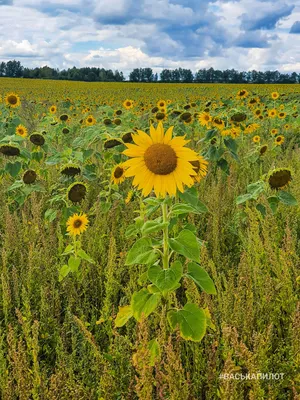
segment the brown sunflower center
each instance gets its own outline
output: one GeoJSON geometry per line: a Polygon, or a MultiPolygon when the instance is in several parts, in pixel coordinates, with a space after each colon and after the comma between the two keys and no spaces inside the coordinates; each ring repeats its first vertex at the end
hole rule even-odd
{"type": "Polygon", "coordinates": [[[76,219],[78,220],[75,220],[73,224],[74,228],[80,228],[81,224],[82,226],[82,221],[80,219],[76,219]]]}
{"type": "Polygon", "coordinates": [[[177,157],[175,152],[172,147],[166,144],[157,143],[150,146],[146,151],[144,155],[145,164],[150,171],[157,175],[168,175],[176,169],[177,165],[177,157]]]}
{"type": "Polygon", "coordinates": [[[114,176],[116,179],[121,178],[124,172],[123,168],[119,167],[117,167],[114,172],[114,176]]]}
{"type": "Polygon", "coordinates": [[[10,95],[9,97],[8,95],[8,100],[9,104],[15,105],[15,103],[16,105],[18,100],[17,97],[14,95],[10,95]]]}

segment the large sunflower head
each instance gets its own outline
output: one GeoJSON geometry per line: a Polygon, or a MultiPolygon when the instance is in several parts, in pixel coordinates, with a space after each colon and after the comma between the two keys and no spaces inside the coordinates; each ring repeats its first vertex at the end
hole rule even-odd
{"type": "Polygon", "coordinates": [[[112,172],[111,179],[115,184],[119,184],[123,182],[125,179],[125,169],[122,164],[117,164],[119,165],[115,166],[112,172]]]}
{"type": "Polygon", "coordinates": [[[66,176],[73,177],[81,173],[81,168],[77,164],[69,163],[65,165],[61,168],[61,174],[66,176]]]}
{"type": "Polygon", "coordinates": [[[20,155],[20,151],[19,147],[16,146],[11,144],[4,144],[0,146],[0,153],[1,153],[6,156],[10,157],[11,156],[18,156],[20,155]]]}
{"type": "Polygon", "coordinates": [[[5,102],[9,107],[14,108],[18,107],[21,103],[20,98],[17,93],[8,93],[5,97],[5,102]]]}
{"type": "Polygon", "coordinates": [[[39,133],[35,133],[31,134],[29,138],[32,143],[37,146],[43,146],[45,142],[45,139],[43,135],[39,133]]]}
{"type": "Polygon", "coordinates": [[[20,124],[20,126],[19,124],[16,128],[16,133],[18,136],[25,137],[27,136],[27,128],[24,126],[20,124]]]}
{"type": "Polygon", "coordinates": [[[212,120],[212,118],[210,114],[206,112],[202,112],[199,116],[199,121],[202,126],[208,126],[212,120]]]}
{"type": "Polygon", "coordinates": [[[86,214],[75,214],[70,217],[69,218],[67,222],[67,230],[70,235],[74,236],[82,234],[87,228],[89,221],[86,214]]]}
{"type": "Polygon", "coordinates": [[[176,194],[177,189],[182,192],[184,191],[184,184],[188,186],[192,186],[194,182],[193,178],[197,173],[190,162],[199,160],[198,154],[189,148],[183,147],[189,142],[183,137],[178,137],[172,138],[173,127],[170,127],[165,133],[162,123],[159,123],[157,127],[150,125],[150,135],[138,130],[133,136],[134,144],[126,144],[127,148],[123,153],[132,158],[124,162],[122,166],[126,168],[125,177],[134,177],[132,184],[142,190],[143,196],[147,196],[153,189],[157,197],[166,197],[167,194],[172,195],[176,194]]]}
{"type": "Polygon", "coordinates": [[[281,189],[288,185],[291,182],[292,178],[292,174],[290,169],[286,168],[279,168],[270,172],[267,178],[269,184],[272,190],[273,189],[277,189],[275,190],[281,189]]]}

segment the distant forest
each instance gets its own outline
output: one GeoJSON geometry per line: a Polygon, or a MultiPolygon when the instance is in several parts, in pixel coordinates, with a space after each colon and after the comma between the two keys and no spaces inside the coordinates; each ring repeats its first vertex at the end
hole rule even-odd
{"type": "MultiPolygon", "coordinates": [[[[278,71],[267,71],[263,72],[254,70],[240,72],[234,69],[220,70],[212,68],[206,69],[201,69],[194,73],[189,69],[178,68],[173,70],[169,69],[162,70],[160,74],[154,73],[151,68],[135,68],[129,75],[129,82],[191,83],[253,83],[257,84],[284,83],[289,83],[291,84],[300,83],[300,73],[282,73],[278,71]]],[[[18,61],[0,62],[0,77],[13,77],[18,78],[41,79],[63,80],[93,82],[122,82],[126,81],[123,73],[118,70],[114,71],[101,68],[91,67],[77,68],[75,67],[61,70],[52,68],[47,66],[32,68],[26,68],[18,61]]]]}

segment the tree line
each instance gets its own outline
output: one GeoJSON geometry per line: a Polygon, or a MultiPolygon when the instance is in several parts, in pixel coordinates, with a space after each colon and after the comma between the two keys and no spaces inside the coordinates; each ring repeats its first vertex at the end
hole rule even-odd
{"type": "MultiPolygon", "coordinates": [[[[292,83],[290,84],[300,83],[300,73],[282,73],[278,71],[265,71],[265,72],[253,70],[240,72],[234,69],[220,70],[212,68],[206,69],[199,69],[195,74],[189,69],[180,68],[172,69],[163,69],[159,75],[153,72],[152,68],[136,68],[129,73],[129,82],[151,82],[174,83],[255,83],[263,84],[266,83],[292,83]]],[[[32,68],[23,67],[19,61],[13,60],[14,61],[0,62],[0,77],[14,77],[36,79],[43,79],[64,80],[94,82],[122,82],[126,80],[122,71],[92,67],[77,68],[75,67],[61,70],[52,68],[47,66],[32,68]]]]}

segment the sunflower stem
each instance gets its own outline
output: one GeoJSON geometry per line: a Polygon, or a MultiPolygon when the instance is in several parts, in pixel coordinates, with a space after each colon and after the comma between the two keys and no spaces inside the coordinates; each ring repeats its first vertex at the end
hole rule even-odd
{"type": "MultiPolygon", "coordinates": [[[[163,229],[163,269],[168,269],[169,267],[169,238],[168,225],[166,225],[163,229]]],[[[162,208],[163,223],[168,223],[168,210],[167,203],[163,201],[162,208]]]]}

